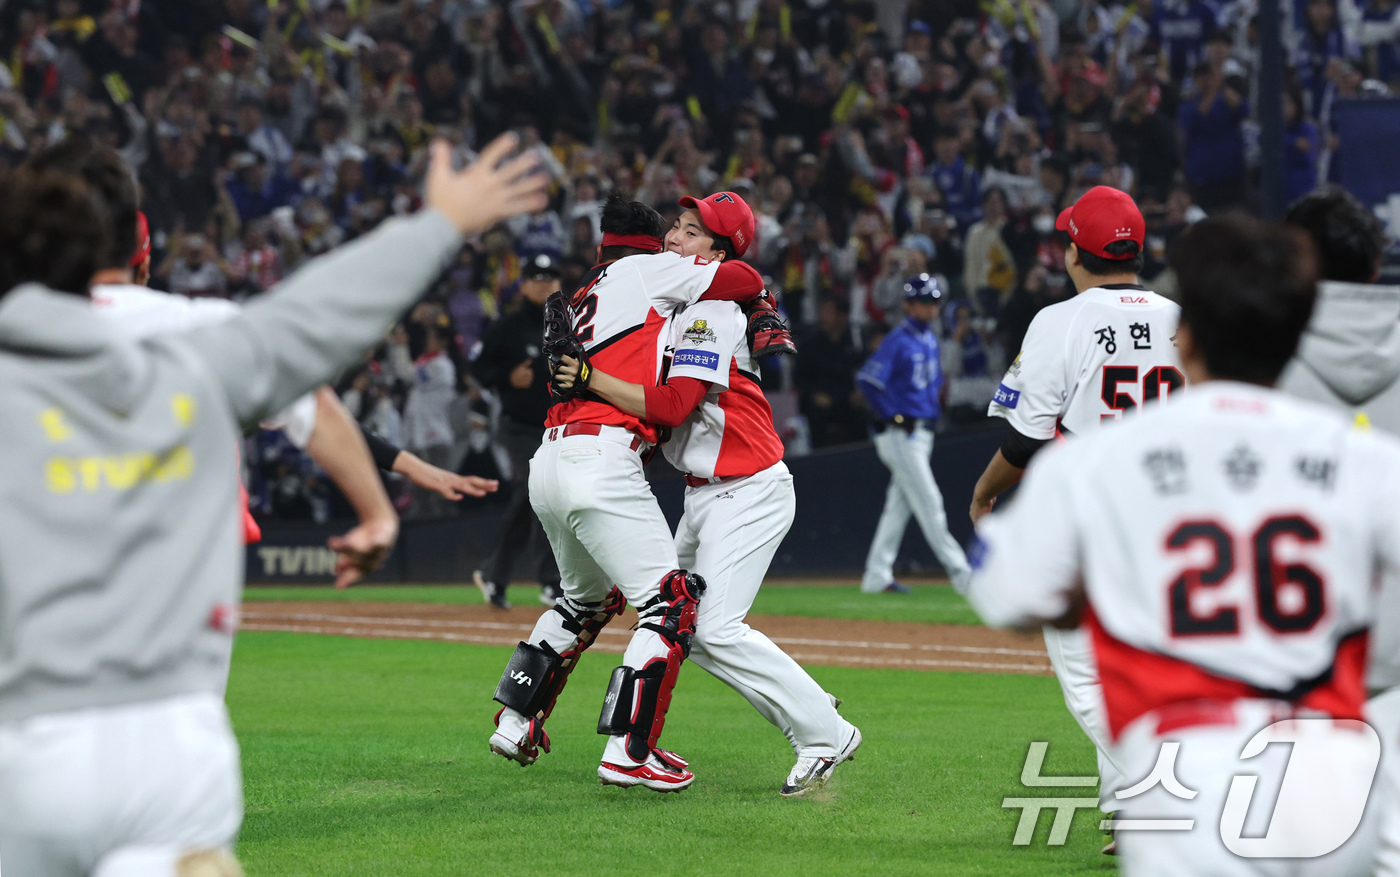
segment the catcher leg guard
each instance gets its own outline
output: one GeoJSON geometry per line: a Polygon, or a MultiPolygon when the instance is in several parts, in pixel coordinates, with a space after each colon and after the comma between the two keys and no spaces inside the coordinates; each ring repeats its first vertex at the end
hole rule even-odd
{"type": "Polygon", "coordinates": [[[558,698],[579,658],[594,642],[604,627],[625,608],[626,602],[619,589],[614,588],[602,603],[583,603],[563,596],[552,610],[562,616],[561,627],[575,638],[574,644],[560,653],[542,640],[538,645],[521,642],[509,662],[496,691],[495,700],[528,718],[542,722],[550,715],[558,698]]]}
{"type": "Polygon", "coordinates": [[[656,633],[667,647],[666,654],[648,660],[640,669],[623,666],[614,671],[598,726],[599,734],[624,735],[627,757],[644,764],[652,754],[663,728],[680,665],[688,655],[695,628],[698,603],[705,590],[704,578],[679,570],[668,574],[661,583],[660,592],[639,609],[640,622],[638,628],[656,633]]]}

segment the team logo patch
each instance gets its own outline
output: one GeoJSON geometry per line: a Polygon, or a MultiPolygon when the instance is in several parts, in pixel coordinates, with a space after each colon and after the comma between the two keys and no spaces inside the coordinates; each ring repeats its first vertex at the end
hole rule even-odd
{"type": "Polygon", "coordinates": [[[697,319],[683,333],[683,337],[688,340],[700,342],[713,342],[717,339],[715,333],[709,329],[707,321],[702,319],[697,319]]]}
{"type": "Polygon", "coordinates": [[[714,352],[691,350],[678,351],[673,360],[673,366],[689,366],[717,370],[719,363],[719,355],[714,352]]]}
{"type": "Polygon", "coordinates": [[[1019,401],[1020,391],[1009,388],[1003,383],[998,386],[993,398],[994,403],[1010,409],[1015,409],[1019,401]]]}
{"type": "Polygon", "coordinates": [[[1018,353],[1016,358],[1008,369],[1008,373],[1014,376],[1019,377],[1021,373],[1021,361],[1022,353],[1018,353]]]}

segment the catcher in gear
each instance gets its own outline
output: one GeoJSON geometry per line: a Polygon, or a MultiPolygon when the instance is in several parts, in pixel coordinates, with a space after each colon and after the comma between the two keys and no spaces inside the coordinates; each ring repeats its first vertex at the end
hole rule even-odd
{"type": "MultiPolygon", "coordinates": [[[[503,706],[489,744],[494,753],[526,766],[551,747],[543,725],[577,661],[602,628],[630,601],[641,619],[604,702],[597,729],[609,737],[596,775],[605,785],[640,786],[661,792],[682,791],[695,780],[684,759],[657,747],[679,668],[689,654],[698,605],[706,587],[702,578],[680,568],[669,528],[644,477],[643,456],[661,440],[657,427],[572,383],[554,388],[565,400],[549,409],[543,441],[530,464],[529,496],[558,560],[564,594],[517,649],[503,675],[495,699],[503,706]]],[[[713,262],[661,251],[664,220],[648,206],[614,197],[603,208],[600,259],[570,300],[547,300],[542,348],[549,362],[588,361],[631,379],[657,385],[663,368],[663,333],[668,315],[704,297],[747,302],[762,292],[762,278],[748,265],[713,262]]]]}
{"type": "MultiPolygon", "coordinates": [[[[782,461],[783,445],[773,426],[772,410],[757,381],[759,353],[792,352],[791,338],[768,297],[739,310],[725,302],[701,301],[676,311],[667,322],[664,339],[671,356],[666,380],[660,385],[644,384],[616,374],[605,364],[590,370],[592,394],[672,432],[663,449],[668,460],[686,476],[685,512],[674,536],[679,562],[705,578],[708,592],[698,608],[690,659],[738,692],[783,733],[793,748],[795,763],[778,790],[782,796],[804,796],[828,782],[837,766],[851,759],[862,741],[860,730],[837,713],[838,701],[765,635],[744,623],[774,554],[792,525],[795,509],[793,478],[782,461]]],[[[751,239],[752,214],[739,196],[721,192],[700,201],[684,199],[681,206],[690,205],[666,237],[667,250],[687,257],[729,264],[745,251],[736,242],[751,239]]],[[[554,377],[569,389],[579,364],[569,357],[554,377]]]]}

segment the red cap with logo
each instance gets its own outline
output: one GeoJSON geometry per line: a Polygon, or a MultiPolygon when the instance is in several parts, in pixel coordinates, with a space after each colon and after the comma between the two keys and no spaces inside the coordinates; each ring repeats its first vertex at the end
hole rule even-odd
{"type": "Polygon", "coordinates": [[[751,209],[739,195],[728,191],[716,193],[699,200],[686,196],[679,200],[680,206],[697,210],[706,229],[713,233],[730,238],[737,253],[742,256],[754,239],[755,221],[751,209]]]}
{"type": "Polygon", "coordinates": [[[1068,232],[1070,238],[1081,250],[1105,259],[1118,260],[1134,258],[1142,251],[1145,235],[1145,222],[1141,212],[1130,196],[1120,190],[1105,186],[1096,186],[1084,194],[1071,206],[1060,213],[1055,226],[1058,230],[1068,232]],[[1138,244],[1138,250],[1129,255],[1112,255],[1105,249],[1109,244],[1120,240],[1132,240],[1138,244]]]}

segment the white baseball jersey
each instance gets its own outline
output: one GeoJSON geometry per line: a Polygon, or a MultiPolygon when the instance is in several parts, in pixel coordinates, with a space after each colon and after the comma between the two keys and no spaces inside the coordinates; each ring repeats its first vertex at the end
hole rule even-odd
{"type": "Polygon", "coordinates": [[[1054,438],[1058,432],[1075,434],[1093,431],[1101,422],[1119,419],[1142,404],[1164,398],[1185,385],[1174,342],[1180,310],[1174,302],[1136,285],[1116,285],[1105,288],[1092,288],[1039,312],[1029,327],[1020,352],[1001,382],[988,409],[989,416],[1003,417],[1021,434],[1040,441],[1054,438]]]}
{"type": "MultiPolygon", "coordinates": [[[[133,284],[105,284],[94,287],[91,294],[93,305],[102,311],[110,314],[142,338],[223,322],[240,312],[239,305],[231,301],[213,298],[193,299],[180,295],[159,292],[133,284]]],[[[304,450],[314,430],[317,405],[314,393],[303,396],[262,425],[268,429],[282,429],[293,444],[304,450]]]]}
{"type": "MultiPolygon", "coordinates": [[[[667,252],[628,256],[593,268],[571,301],[574,328],[594,368],[628,382],[656,386],[662,379],[666,320],[678,307],[695,302],[710,286],[721,263],[667,252]]],[[[656,428],[596,397],[572,399],[549,409],[545,426],[550,427],[573,423],[588,423],[626,427],[653,445],[658,439],[656,428]]]]}
{"type": "Polygon", "coordinates": [[[1341,718],[1361,718],[1365,635],[1373,614],[1372,583],[1378,570],[1400,568],[1400,442],[1378,434],[1359,432],[1333,412],[1258,386],[1212,381],[1113,429],[1050,447],[1033,461],[1016,502],[1004,513],[991,515],[979,530],[983,551],[971,585],[970,599],[983,619],[994,625],[1026,625],[1064,616],[1081,581],[1113,737],[1140,715],[1179,702],[1259,697],[1287,699],[1341,718]]]}
{"type": "Polygon", "coordinates": [[[693,413],[675,429],[663,449],[668,461],[680,471],[702,478],[749,476],[777,464],[783,458],[783,445],[773,426],[772,412],[759,383],[759,367],[747,344],[747,320],[737,305],[727,301],[700,301],[674,313],[662,335],[668,340],[664,378],[685,377],[708,382],[713,386],[693,413]]]}

